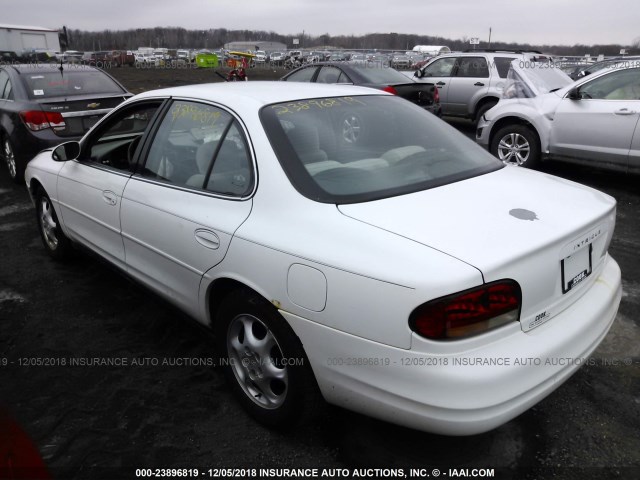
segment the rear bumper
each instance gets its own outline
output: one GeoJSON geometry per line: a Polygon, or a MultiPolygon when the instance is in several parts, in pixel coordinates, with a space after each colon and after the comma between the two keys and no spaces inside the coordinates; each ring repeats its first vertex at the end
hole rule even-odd
{"type": "Polygon", "coordinates": [[[544,398],[564,382],[582,365],[605,337],[615,318],[621,297],[621,274],[617,263],[609,256],[600,275],[586,293],[571,306],[548,322],[526,333],[516,324],[504,328],[502,334],[481,347],[442,355],[395,348],[338,331],[287,313],[281,312],[301,339],[321,390],[328,402],[384,420],[416,429],[450,435],[472,435],[490,430],[512,419],[544,398]]]}

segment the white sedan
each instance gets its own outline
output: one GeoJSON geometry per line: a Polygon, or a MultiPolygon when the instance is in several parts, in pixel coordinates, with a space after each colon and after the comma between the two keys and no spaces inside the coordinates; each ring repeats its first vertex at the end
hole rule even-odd
{"type": "Polygon", "coordinates": [[[73,243],[87,247],[212,329],[219,340],[221,363],[241,404],[258,420],[276,427],[295,424],[320,396],[330,403],[413,428],[453,435],[473,434],[495,428],[536,404],[568,378],[603,340],[614,320],[621,297],[620,268],[607,252],[614,230],[616,204],[613,198],[587,187],[529,170],[509,168],[427,111],[391,94],[361,87],[277,82],[186,86],[144,93],[128,100],[101,121],[81,140],[42,152],[27,165],[26,182],[35,204],[43,243],[53,257],[64,259],[73,243]]]}

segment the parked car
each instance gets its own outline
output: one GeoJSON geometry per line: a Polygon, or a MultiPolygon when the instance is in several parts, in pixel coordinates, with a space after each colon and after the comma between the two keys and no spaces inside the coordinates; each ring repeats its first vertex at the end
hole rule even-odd
{"type": "Polygon", "coordinates": [[[311,65],[305,65],[284,76],[281,80],[291,82],[342,83],[346,83],[380,89],[406,99],[439,116],[441,111],[438,96],[438,91],[433,84],[421,83],[409,81],[406,76],[391,68],[372,62],[364,62],[351,61],[347,62],[322,62],[311,65]]]}
{"type": "Polygon", "coordinates": [[[269,60],[269,55],[264,51],[259,50],[255,52],[255,63],[258,64],[263,64],[268,62],[269,60]]]}
{"type": "Polygon", "coordinates": [[[577,80],[588,75],[595,73],[605,68],[616,68],[619,66],[632,67],[630,66],[640,67],[640,56],[630,56],[628,57],[621,57],[603,60],[595,63],[581,65],[575,68],[570,72],[568,73],[572,80],[577,80]]]}
{"type": "Polygon", "coordinates": [[[484,113],[495,105],[499,100],[511,62],[516,59],[529,63],[541,61],[547,62],[551,58],[536,51],[526,52],[520,51],[475,50],[466,52],[439,55],[412,75],[419,81],[427,81],[438,86],[443,115],[450,116],[457,116],[471,119],[477,123],[484,113]]]}
{"type": "Polygon", "coordinates": [[[410,69],[412,66],[412,61],[410,56],[403,54],[396,54],[391,57],[390,66],[396,69],[410,69]]]}
{"type": "Polygon", "coordinates": [[[84,65],[78,65],[60,70],[60,65],[20,64],[0,66],[0,129],[1,155],[13,180],[20,183],[27,162],[41,150],[54,146],[65,141],[78,139],[106,113],[131,95],[122,85],[104,71],[84,65]]]}
{"type": "Polygon", "coordinates": [[[39,154],[27,167],[26,182],[37,211],[37,225],[47,252],[62,260],[74,241],[88,248],[191,315],[217,336],[220,364],[236,397],[251,415],[268,426],[291,427],[317,409],[319,394],[331,403],[415,429],[458,435],[481,433],[502,424],[536,404],[570,377],[605,337],[614,320],[621,296],[620,268],[607,252],[615,228],[616,200],[586,186],[524,169],[508,168],[444,122],[394,95],[355,86],[273,82],[237,82],[179,87],[143,93],[119,106],[79,142],[70,142],[39,154]],[[360,122],[355,136],[353,118],[360,122]]]}
{"type": "Polygon", "coordinates": [[[85,65],[103,67],[107,65],[110,61],[110,52],[106,51],[99,51],[95,52],[84,52],[82,57],[82,61],[85,65]]]}
{"type": "Polygon", "coordinates": [[[561,160],[590,165],[626,172],[640,172],[640,131],[637,127],[640,108],[640,67],[630,68],[605,68],[574,83],[558,69],[531,66],[523,68],[515,62],[511,65],[510,84],[504,90],[505,97],[492,109],[486,112],[478,127],[476,135],[478,142],[504,162],[534,168],[538,167],[541,161],[546,159],[561,160]]]}
{"type": "Polygon", "coordinates": [[[285,56],[283,52],[272,52],[270,56],[270,62],[272,65],[281,66],[283,65],[285,60],[285,56]]]}

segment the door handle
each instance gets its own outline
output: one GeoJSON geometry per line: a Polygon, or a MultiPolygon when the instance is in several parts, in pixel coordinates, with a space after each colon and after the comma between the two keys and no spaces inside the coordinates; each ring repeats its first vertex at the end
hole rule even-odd
{"type": "Polygon", "coordinates": [[[220,240],[218,236],[213,232],[209,230],[203,229],[197,229],[194,234],[197,242],[203,246],[207,248],[215,250],[219,248],[220,244],[220,240]]]}
{"type": "Polygon", "coordinates": [[[109,205],[115,206],[117,203],[117,196],[114,192],[110,191],[104,191],[102,192],[103,196],[103,200],[109,205]]]}
{"type": "Polygon", "coordinates": [[[619,115],[632,115],[636,113],[635,111],[629,110],[628,108],[625,108],[621,109],[614,111],[614,114],[619,115]]]}
{"type": "Polygon", "coordinates": [[[473,85],[476,86],[484,86],[485,84],[481,82],[477,82],[473,85]]]}
{"type": "Polygon", "coordinates": [[[439,82],[437,82],[436,85],[438,86],[442,86],[446,85],[446,83],[441,81],[439,82]]]}

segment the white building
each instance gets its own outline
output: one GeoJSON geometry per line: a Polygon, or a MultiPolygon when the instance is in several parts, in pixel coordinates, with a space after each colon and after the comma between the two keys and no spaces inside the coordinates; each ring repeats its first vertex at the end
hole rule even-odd
{"type": "Polygon", "coordinates": [[[34,26],[24,26],[0,24],[0,51],[12,51],[19,55],[27,54],[33,52],[41,51],[56,52],[60,51],[60,44],[57,30],[34,26]]]}
{"type": "Polygon", "coordinates": [[[451,51],[449,47],[445,46],[418,45],[416,45],[413,49],[414,52],[418,52],[430,55],[435,56],[446,53],[450,53],[451,51]]]}

